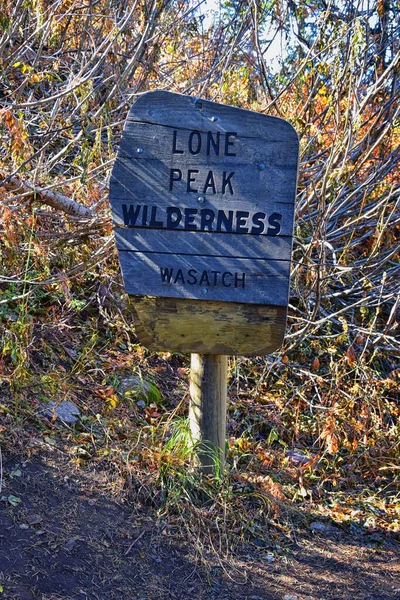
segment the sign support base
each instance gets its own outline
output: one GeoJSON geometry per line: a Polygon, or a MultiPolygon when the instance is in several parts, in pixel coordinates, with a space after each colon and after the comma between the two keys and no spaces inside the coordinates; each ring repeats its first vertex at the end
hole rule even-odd
{"type": "Polygon", "coordinates": [[[213,355],[191,354],[190,395],[189,421],[193,442],[198,445],[197,454],[200,468],[202,472],[214,475],[222,475],[224,466],[225,456],[226,414],[227,382],[227,355],[213,355]]]}

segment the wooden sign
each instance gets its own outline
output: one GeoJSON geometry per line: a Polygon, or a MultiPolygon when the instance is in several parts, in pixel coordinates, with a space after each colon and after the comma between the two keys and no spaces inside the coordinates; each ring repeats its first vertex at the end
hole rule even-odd
{"type": "Polygon", "coordinates": [[[292,126],[284,120],[208,101],[156,90],[139,97],[130,110],[110,182],[110,198],[117,246],[126,292],[133,297],[133,306],[139,320],[138,333],[143,344],[155,349],[222,354],[264,354],[280,345],[284,333],[288,295],[298,155],[298,137],[292,126]]]}

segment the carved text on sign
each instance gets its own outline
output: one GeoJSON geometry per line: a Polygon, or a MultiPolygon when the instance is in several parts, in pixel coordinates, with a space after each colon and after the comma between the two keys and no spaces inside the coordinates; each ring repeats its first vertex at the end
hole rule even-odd
{"type": "Polygon", "coordinates": [[[289,123],[280,119],[214,103],[160,91],[143,94],[131,108],[111,179],[111,201],[116,238],[126,291],[131,294],[287,306],[298,152],[298,137],[289,123]]]}
{"type": "Polygon", "coordinates": [[[206,209],[188,208],[182,210],[177,207],[170,206],[163,209],[156,206],[122,204],[122,211],[124,224],[129,227],[142,227],[174,229],[181,229],[189,231],[203,231],[216,232],[262,234],[273,236],[278,235],[281,229],[280,222],[283,216],[278,213],[273,213],[268,217],[266,213],[258,212],[250,216],[249,211],[230,211],[206,209]]]}
{"type": "Polygon", "coordinates": [[[184,270],[165,267],[165,268],[160,267],[160,273],[162,281],[166,283],[196,285],[200,285],[214,286],[221,285],[225,287],[240,287],[245,288],[246,273],[238,273],[224,272],[213,270],[208,271],[204,270],[200,272],[195,269],[184,270]]]}

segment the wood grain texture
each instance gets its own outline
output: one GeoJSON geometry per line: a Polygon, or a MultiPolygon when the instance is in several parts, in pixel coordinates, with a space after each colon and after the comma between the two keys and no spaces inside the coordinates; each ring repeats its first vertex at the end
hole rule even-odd
{"type": "Polygon", "coordinates": [[[298,143],[298,136],[293,127],[285,120],[275,117],[216,103],[211,101],[158,90],[152,92],[148,92],[139,97],[132,106],[128,115],[128,121],[136,121],[169,126],[177,128],[182,127],[206,131],[212,126],[221,131],[233,131],[244,137],[253,137],[272,142],[293,140],[298,143]]]}
{"type": "Polygon", "coordinates": [[[271,236],[237,235],[230,233],[197,232],[180,230],[175,230],[173,236],[166,236],[163,231],[154,229],[115,228],[115,239],[118,250],[124,252],[162,253],[168,255],[202,256],[208,258],[252,258],[258,260],[271,260],[290,261],[291,253],[291,237],[271,236]]]}
{"type": "Polygon", "coordinates": [[[141,343],[151,350],[178,352],[183,353],[190,352],[206,354],[227,355],[259,356],[271,353],[282,345],[286,325],[287,307],[216,302],[168,298],[140,297],[130,296],[130,305],[136,317],[136,331],[141,343]]]}
{"type": "Polygon", "coordinates": [[[298,157],[298,138],[293,126],[281,119],[164,91],[155,91],[139,96],[130,110],[110,182],[110,199],[122,272],[127,293],[132,296],[131,305],[136,314],[137,330],[140,341],[150,349],[218,355],[261,355],[274,351],[282,344],[286,322],[298,157]],[[175,224],[171,219],[172,214],[178,217],[175,224]],[[244,273],[245,285],[239,283],[244,273]]]}
{"type": "MultiPolygon", "coordinates": [[[[230,167],[235,167],[237,163],[247,164],[265,162],[270,169],[283,169],[287,170],[296,169],[297,163],[296,152],[290,152],[297,147],[298,139],[281,135],[281,139],[268,140],[268,144],[263,143],[262,132],[254,138],[246,131],[234,138],[230,136],[229,154],[225,155],[226,128],[224,123],[208,122],[207,131],[201,131],[201,148],[197,157],[203,160],[203,164],[222,162],[230,167]],[[215,145],[207,139],[210,132],[215,145]]],[[[193,158],[189,151],[191,130],[186,122],[182,121],[178,128],[167,124],[162,125],[128,121],[125,126],[119,149],[119,157],[124,158],[145,161],[171,155],[171,160],[176,162],[176,166],[188,164],[193,158]],[[176,141],[175,146],[177,151],[184,152],[171,154],[173,137],[176,130],[175,137],[176,141]]],[[[271,118],[255,113],[263,124],[263,117],[269,120],[271,118]]],[[[238,110],[241,117],[241,109],[233,109],[238,110]]]]}
{"type": "Polygon", "coordinates": [[[230,301],[244,303],[268,304],[282,306],[287,304],[290,265],[289,261],[255,259],[249,258],[189,256],[154,253],[118,252],[126,293],[131,294],[150,295],[181,298],[230,301]]]}
{"type": "Polygon", "coordinates": [[[222,474],[225,458],[226,416],[227,381],[227,356],[222,356],[191,354],[189,421],[192,439],[196,445],[197,455],[203,472],[215,475],[222,474]]]}
{"type": "Polygon", "coordinates": [[[123,224],[121,204],[136,204],[160,207],[163,212],[167,206],[231,210],[247,210],[253,214],[260,211],[270,214],[278,212],[284,215],[282,235],[292,235],[293,230],[294,198],[296,182],[296,170],[292,171],[291,176],[285,178],[282,172],[279,177],[269,169],[259,171],[256,165],[238,165],[233,171],[223,167],[213,171],[216,193],[204,192],[204,188],[211,165],[202,165],[198,159],[191,161],[190,167],[199,172],[191,175],[195,178],[190,184],[197,192],[188,192],[188,169],[180,165],[182,179],[173,183],[173,189],[169,191],[171,163],[168,156],[162,160],[150,160],[146,162],[135,159],[118,159],[114,166],[110,183],[110,197],[114,221],[118,224],[123,224]],[[230,194],[228,189],[222,194],[223,171],[228,175],[235,172],[230,181],[235,194],[230,194]],[[200,206],[198,197],[205,198],[200,206]]]}

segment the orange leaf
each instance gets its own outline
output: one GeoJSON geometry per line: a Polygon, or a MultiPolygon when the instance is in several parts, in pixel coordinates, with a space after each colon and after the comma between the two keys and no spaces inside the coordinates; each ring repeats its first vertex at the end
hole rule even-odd
{"type": "Polygon", "coordinates": [[[330,454],[334,454],[338,452],[339,449],[338,440],[335,434],[333,433],[326,437],[327,447],[327,449],[330,454]]]}
{"type": "Polygon", "coordinates": [[[346,353],[346,357],[348,365],[352,367],[356,365],[357,363],[357,357],[355,352],[353,346],[349,346],[346,353]]]}
{"type": "Polygon", "coordinates": [[[335,428],[335,422],[333,418],[329,417],[327,421],[321,434],[321,439],[325,440],[327,448],[327,451],[331,454],[335,454],[339,449],[338,439],[334,432],[335,428]]]}
{"type": "Polygon", "coordinates": [[[111,386],[107,386],[105,387],[100,387],[93,390],[94,395],[104,400],[113,396],[115,392],[114,388],[111,386]]]}
{"type": "Polygon", "coordinates": [[[318,357],[316,357],[313,361],[312,365],[312,369],[316,371],[319,370],[320,366],[320,362],[318,357]]]}

